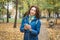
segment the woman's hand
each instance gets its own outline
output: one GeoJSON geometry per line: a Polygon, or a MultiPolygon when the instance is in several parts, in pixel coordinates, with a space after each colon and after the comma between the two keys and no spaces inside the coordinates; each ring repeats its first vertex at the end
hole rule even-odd
{"type": "Polygon", "coordinates": [[[27,30],[31,29],[31,26],[30,25],[26,25],[25,24],[24,29],[27,30]]]}
{"type": "Polygon", "coordinates": [[[26,24],[24,27],[25,30],[28,30],[26,24]]]}
{"type": "Polygon", "coordinates": [[[27,25],[27,29],[31,29],[31,26],[29,25],[27,25]]]}

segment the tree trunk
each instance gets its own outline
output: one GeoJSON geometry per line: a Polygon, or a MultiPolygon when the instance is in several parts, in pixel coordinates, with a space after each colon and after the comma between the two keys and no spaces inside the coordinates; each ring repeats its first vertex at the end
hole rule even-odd
{"type": "Polygon", "coordinates": [[[15,17],[14,28],[16,28],[17,21],[17,17],[18,7],[18,0],[16,0],[16,13],[15,17]]]}
{"type": "MultiPolygon", "coordinates": [[[[7,23],[9,23],[9,4],[7,4],[7,23]]],[[[9,2],[8,0],[6,1],[9,2]]]]}

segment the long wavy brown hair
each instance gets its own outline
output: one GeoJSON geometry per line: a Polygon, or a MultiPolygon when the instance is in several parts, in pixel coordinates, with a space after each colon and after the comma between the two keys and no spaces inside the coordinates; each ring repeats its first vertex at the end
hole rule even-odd
{"type": "Polygon", "coordinates": [[[40,16],[40,11],[38,7],[36,6],[31,6],[27,12],[23,15],[23,17],[28,16],[30,13],[31,8],[34,7],[36,8],[36,15],[35,13],[36,18],[38,18],[39,20],[40,16]]]}

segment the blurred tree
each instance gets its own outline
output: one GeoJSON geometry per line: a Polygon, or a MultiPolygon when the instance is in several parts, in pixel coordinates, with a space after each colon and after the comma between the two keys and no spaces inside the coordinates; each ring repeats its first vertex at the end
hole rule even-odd
{"type": "Polygon", "coordinates": [[[16,13],[15,17],[14,28],[16,28],[17,21],[17,17],[18,9],[18,0],[16,0],[16,13]]]}

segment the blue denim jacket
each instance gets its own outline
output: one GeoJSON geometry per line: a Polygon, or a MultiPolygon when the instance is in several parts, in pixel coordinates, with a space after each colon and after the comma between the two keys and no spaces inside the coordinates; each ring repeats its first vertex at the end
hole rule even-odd
{"type": "Polygon", "coordinates": [[[38,40],[38,35],[40,31],[41,25],[41,24],[40,20],[35,17],[31,22],[30,24],[29,21],[29,16],[27,16],[23,18],[22,21],[20,28],[20,31],[23,32],[24,32],[24,40],[38,40]],[[31,31],[29,30],[25,30],[24,27],[25,24],[27,24],[31,25],[32,30],[31,31]]]}

